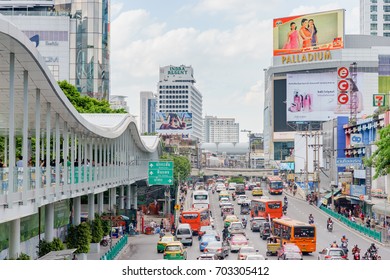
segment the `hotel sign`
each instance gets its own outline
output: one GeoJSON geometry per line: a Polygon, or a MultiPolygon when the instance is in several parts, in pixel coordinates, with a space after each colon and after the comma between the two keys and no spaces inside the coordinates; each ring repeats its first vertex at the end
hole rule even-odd
{"type": "Polygon", "coordinates": [[[297,54],[283,55],[281,58],[282,64],[289,64],[302,63],[316,61],[321,61],[330,60],[332,59],[331,52],[329,51],[323,51],[321,52],[313,52],[309,53],[297,54]]]}
{"type": "Polygon", "coordinates": [[[173,67],[170,67],[168,71],[168,75],[186,75],[187,73],[187,71],[185,67],[177,67],[171,66],[173,67]]]}

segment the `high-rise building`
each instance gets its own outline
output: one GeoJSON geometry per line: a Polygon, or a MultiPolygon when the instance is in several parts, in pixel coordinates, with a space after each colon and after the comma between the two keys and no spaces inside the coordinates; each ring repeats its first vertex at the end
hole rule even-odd
{"type": "Polygon", "coordinates": [[[154,133],[155,131],[155,125],[156,105],[157,103],[155,95],[150,91],[144,91],[140,92],[140,133],[154,133]]]}
{"type": "Polygon", "coordinates": [[[192,113],[192,130],[191,137],[192,139],[202,141],[203,124],[202,117],[202,105],[203,107],[202,95],[194,85],[196,82],[193,75],[193,68],[190,66],[183,66],[185,65],[175,66],[170,65],[168,66],[160,67],[160,75],[157,90],[158,101],[157,106],[157,112],[171,113],[186,112],[192,113]]]}
{"type": "Polygon", "coordinates": [[[204,142],[209,143],[239,143],[239,124],[235,122],[235,118],[220,118],[213,116],[205,116],[204,123],[204,134],[203,138],[204,142]]]}
{"type": "Polygon", "coordinates": [[[110,28],[109,0],[0,0],[0,13],[6,16],[35,42],[55,78],[60,80],[65,79],[77,87],[81,94],[87,95],[95,98],[109,100],[110,86],[109,82],[110,64],[109,32],[110,28]],[[45,48],[37,45],[44,42],[45,48]],[[65,44],[68,50],[62,50],[65,44]],[[67,61],[63,60],[67,57],[67,61]]]}
{"type": "Polygon", "coordinates": [[[109,104],[110,102],[110,107],[114,110],[120,109],[124,109],[125,111],[129,113],[129,107],[127,104],[126,100],[127,96],[113,95],[112,96],[111,94],[109,104]]]}
{"type": "Polygon", "coordinates": [[[390,0],[379,0],[381,1],[373,0],[360,0],[360,33],[364,35],[370,35],[390,37],[390,0]]]}

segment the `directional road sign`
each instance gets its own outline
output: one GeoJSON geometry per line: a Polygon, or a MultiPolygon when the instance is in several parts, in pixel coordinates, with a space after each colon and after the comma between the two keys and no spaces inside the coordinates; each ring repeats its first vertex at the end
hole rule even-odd
{"type": "Polygon", "coordinates": [[[148,181],[149,185],[173,185],[174,180],[173,177],[173,162],[171,161],[160,161],[158,162],[154,161],[148,163],[148,181]]]}

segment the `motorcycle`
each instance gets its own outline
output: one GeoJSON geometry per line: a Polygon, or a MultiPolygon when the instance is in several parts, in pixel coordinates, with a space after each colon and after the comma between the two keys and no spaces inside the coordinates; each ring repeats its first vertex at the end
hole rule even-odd
{"type": "Polygon", "coordinates": [[[332,232],[333,230],[333,221],[332,223],[328,223],[327,228],[329,232],[332,232]]]}
{"type": "Polygon", "coordinates": [[[353,258],[355,260],[360,260],[360,247],[359,249],[357,245],[356,244],[352,250],[353,258]]]}
{"type": "Polygon", "coordinates": [[[310,224],[314,224],[314,218],[309,218],[308,224],[309,223],[310,224]]]}
{"type": "Polygon", "coordinates": [[[344,241],[342,242],[340,247],[343,249],[345,254],[347,255],[348,253],[348,245],[347,241],[344,241]]]}
{"type": "Polygon", "coordinates": [[[216,193],[215,192],[214,188],[213,190],[212,188],[212,194],[216,193]]]}
{"type": "Polygon", "coordinates": [[[243,218],[242,223],[245,230],[247,225],[247,220],[245,219],[244,220],[243,218]]]}
{"type": "Polygon", "coordinates": [[[108,246],[110,238],[109,236],[104,236],[100,243],[100,245],[102,245],[104,247],[108,246]]]}

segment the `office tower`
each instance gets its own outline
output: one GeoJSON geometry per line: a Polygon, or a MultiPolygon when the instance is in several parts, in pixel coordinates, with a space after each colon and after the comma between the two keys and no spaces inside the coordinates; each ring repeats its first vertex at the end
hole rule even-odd
{"type": "Polygon", "coordinates": [[[155,123],[156,103],[157,103],[155,95],[150,91],[144,91],[140,92],[140,133],[154,133],[155,131],[155,123]]]}
{"type": "Polygon", "coordinates": [[[381,1],[373,0],[360,0],[360,33],[363,35],[370,35],[390,37],[390,0],[379,0],[381,1]]]}
{"type": "Polygon", "coordinates": [[[209,143],[239,143],[239,124],[235,122],[235,118],[219,118],[215,116],[205,116],[204,123],[204,134],[203,138],[204,142],[209,143]]]}

